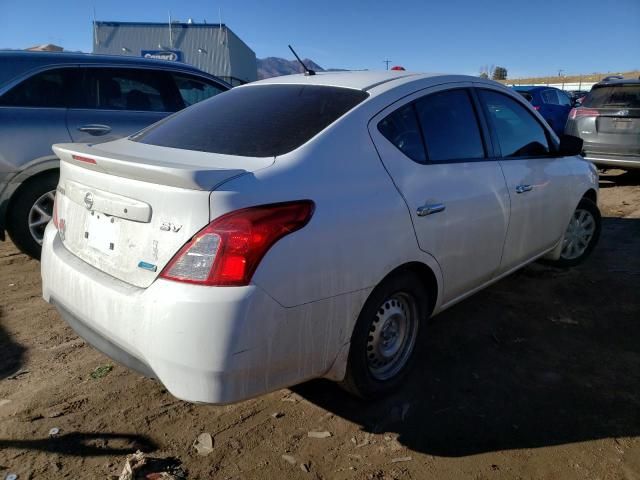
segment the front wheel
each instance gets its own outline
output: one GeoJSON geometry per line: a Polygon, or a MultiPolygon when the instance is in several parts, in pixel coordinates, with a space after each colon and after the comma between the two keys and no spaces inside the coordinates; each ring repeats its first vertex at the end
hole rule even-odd
{"type": "Polygon", "coordinates": [[[408,271],[395,274],[382,282],[372,293],[361,311],[352,335],[346,374],[341,386],[351,393],[366,399],[380,397],[392,392],[400,386],[410,370],[419,333],[428,315],[428,304],[427,291],[418,275],[408,271]]]}
{"type": "Polygon", "coordinates": [[[583,198],[579,203],[570,220],[564,235],[562,242],[562,247],[560,258],[552,263],[561,267],[569,267],[577,265],[586,259],[594,249],[599,239],[601,228],[601,214],[596,204],[589,199],[583,198]]]}

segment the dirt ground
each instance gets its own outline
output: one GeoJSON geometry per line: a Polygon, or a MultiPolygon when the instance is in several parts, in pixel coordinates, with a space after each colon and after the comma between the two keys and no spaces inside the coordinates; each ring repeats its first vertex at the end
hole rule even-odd
{"type": "Polygon", "coordinates": [[[101,378],[91,378],[94,369],[113,363],[79,339],[41,297],[39,263],[17,252],[11,242],[0,243],[0,480],[10,472],[22,479],[97,479],[120,475],[127,454],[139,449],[175,465],[181,463],[189,479],[275,478],[370,479],[472,478],[479,479],[541,478],[548,479],[640,479],[640,176],[614,172],[601,177],[600,206],[605,217],[601,241],[590,260],[574,270],[560,270],[534,263],[433,319],[420,350],[420,365],[403,391],[374,405],[354,400],[328,381],[316,381],[227,407],[193,405],[174,399],[161,385],[116,365],[101,378]],[[199,456],[191,446],[198,434],[209,432],[215,441],[210,455],[199,456]],[[308,431],[327,431],[330,438],[309,438],[308,431]],[[51,428],[59,428],[58,436],[48,436],[51,428]]]}

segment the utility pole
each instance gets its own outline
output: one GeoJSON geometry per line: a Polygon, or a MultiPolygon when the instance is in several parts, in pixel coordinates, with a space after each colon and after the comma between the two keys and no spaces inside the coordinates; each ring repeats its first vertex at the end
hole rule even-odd
{"type": "Polygon", "coordinates": [[[563,69],[559,69],[558,72],[558,77],[561,77],[564,70],[563,69]]]}
{"type": "Polygon", "coordinates": [[[386,70],[389,70],[389,65],[391,62],[391,61],[387,59],[382,62],[386,64],[386,70]]]}

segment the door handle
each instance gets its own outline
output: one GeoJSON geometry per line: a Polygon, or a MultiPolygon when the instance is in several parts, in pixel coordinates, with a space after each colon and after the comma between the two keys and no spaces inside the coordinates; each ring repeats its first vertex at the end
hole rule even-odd
{"type": "Polygon", "coordinates": [[[530,191],[534,188],[532,187],[534,186],[526,184],[522,184],[516,186],[515,190],[517,194],[525,193],[530,191]]]}
{"type": "Polygon", "coordinates": [[[428,204],[421,206],[417,208],[417,215],[421,217],[444,211],[446,207],[443,203],[437,203],[435,204],[428,204]]]}
{"type": "Polygon", "coordinates": [[[111,127],[106,125],[94,124],[85,125],[78,128],[79,131],[87,133],[98,136],[106,134],[111,131],[111,127]]]}

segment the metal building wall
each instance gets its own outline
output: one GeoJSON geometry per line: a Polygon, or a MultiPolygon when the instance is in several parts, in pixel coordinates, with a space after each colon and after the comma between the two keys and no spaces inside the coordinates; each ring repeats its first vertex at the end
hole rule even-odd
{"type": "Polygon", "coordinates": [[[247,82],[257,80],[257,69],[255,53],[225,25],[173,23],[169,33],[169,24],[114,22],[96,22],[93,43],[93,52],[103,54],[141,56],[142,50],[161,51],[177,51],[181,52],[183,62],[193,65],[207,72],[222,77],[232,77],[247,82]]]}

